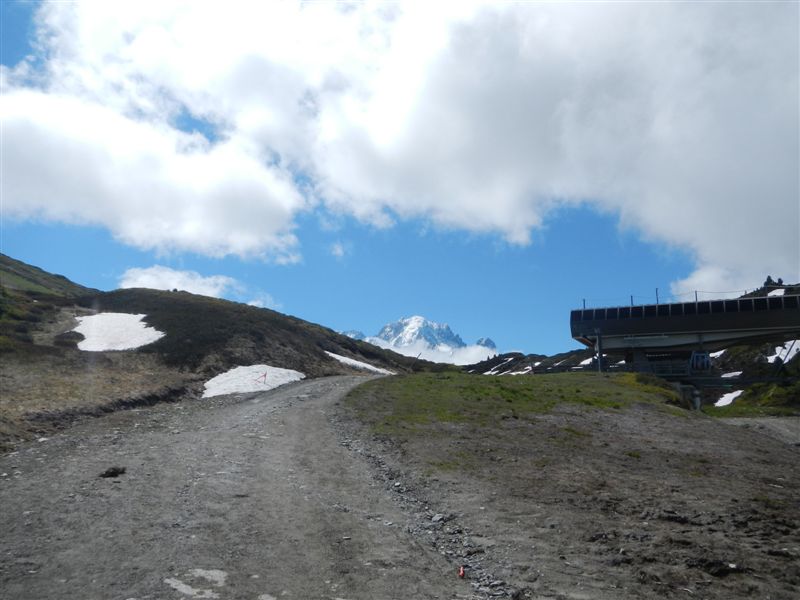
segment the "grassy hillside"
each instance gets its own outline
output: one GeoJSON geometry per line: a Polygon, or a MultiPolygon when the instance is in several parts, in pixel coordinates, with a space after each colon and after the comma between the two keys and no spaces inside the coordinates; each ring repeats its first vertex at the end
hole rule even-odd
{"type": "Polygon", "coordinates": [[[33,342],[33,332],[43,323],[50,319],[63,306],[71,305],[76,297],[97,291],[72,282],[63,276],[48,273],[39,268],[14,259],[4,254],[0,254],[0,353],[20,352],[25,353],[38,352],[42,349],[30,347],[33,342]]]}
{"type": "Polygon", "coordinates": [[[20,292],[31,292],[50,296],[73,297],[90,293],[96,290],[82,286],[71,281],[64,276],[49,273],[39,268],[14,259],[4,254],[0,254],[0,283],[3,288],[20,292]]]}
{"type": "Polygon", "coordinates": [[[64,306],[71,304],[72,300],[64,296],[31,290],[21,290],[4,286],[0,286],[0,354],[12,352],[34,352],[39,350],[27,347],[33,345],[33,334],[42,324],[50,319],[64,306]]]}
{"type": "Polygon", "coordinates": [[[598,409],[622,410],[637,402],[651,403],[668,412],[684,414],[682,410],[671,405],[678,403],[677,394],[669,389],[655,385],[647,378],[626,374],[600,376],[592,373],[567,373],[542,376],[510,377],[490,377],[457,373],[427,373],[401,376],[369,382],[353,391],[346,402],[358,412],[359,418],[379,433],[398,435],[427,434],[445,424],[464,424],[473,427],[494,427],[507,420],[524,422],[551,411],[559,404],[569,404],[598,409]]]}
{"type": "Polygon", "coordinates": [[[372,459],[386,488],[420,518],[409,525],[440,551],[465,565],[468,576],[483,581],[498,579],[514,591],[505,597],[548,598],[622,598],[699,597],[719,600],[742,597],[743,588],[753,597],[795,597],[799,575],[796,547],[798,485],[795,479],[797,453],[793,446],[762,433],[672,406],[673,394],[645,378],[630,374],[567,373],[508,377],[456,374],[417,374],[373,381],[353,391],[342,406],[349,444],[372,459]],[[481,580],[481,568],[493,575],[481,580]]]}

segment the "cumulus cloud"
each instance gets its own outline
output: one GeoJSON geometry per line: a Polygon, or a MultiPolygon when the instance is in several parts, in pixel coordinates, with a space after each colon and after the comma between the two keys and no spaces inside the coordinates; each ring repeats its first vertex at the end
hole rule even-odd
{"type": "Polygon", "coordinates": [[[223,275],[205,276],[193,271],[176,270],[158,265],[146,268],[130,268],[122,276],[119,281],[119,288],[147,288],[161,290],[177,290],[213,297],[222,297],[229,292],[240,290],[241,286],[237,280],[223,275]]]}
{"type": "Polygon", "coordinates": [[[380,226],[417,216],[443,227],[500,234],[511,243],[525,244],[556,207],[579,203],[619,215],[622,226],[639,231],[644,238],[690,251],[697,269],[672,290],[748,287],[768,273],[800,279],[800,223],[798,89],[798,5],[794,3],[492,3],[376,4],[300,3],[249,3],[226,12],[204,2],[137,3],[42,3],[37,16],[42,69],[30,61],[2,71],[4,213],[11,217],[104,225],[124,242],[143,248],[213,255],[268,256],[287,263],[298,259],[299,243],[292,229],[297,214],[320,206],[380,226]],[[208,124],[213,140],[175,127],[184,113],[208,124]]]}
{"type": "Polygon", "coordinates": [[[3,121],[3,143],[9,151],[2,153],[4,213],[13,218],[38,218],[78,224],[98,224],[109,228],[120,241],[142,248],[162,251],[187,250],[211,256],[271,254],[279,260],[294,261],[296,240],[292,232],[292,219],[304,202],[287,173],[262,163],[233,140],[211,145],[198,134],[190,135],[164,126],[134,119],[101,105],[75,97],[25,89],[12,89],[0,99],[3,121]]]}

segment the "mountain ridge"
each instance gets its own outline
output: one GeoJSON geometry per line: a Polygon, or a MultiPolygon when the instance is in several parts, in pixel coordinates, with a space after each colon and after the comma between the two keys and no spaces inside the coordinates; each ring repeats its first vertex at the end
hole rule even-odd
{"type": "Polygon", "coordinates": [[[473,345],[469,345],[445,323],[439,323],[418,315],[414,315],[386,323],[375,336],[366,336],[363,332],[355,330],[346,331],[342,334],[357,340],[361,340],[379,347],[392,350],[408,356],[419,357],[437,362],[462,365],[484,360],[497,351],[495,343],[489,337],[482,337],[473,345]]]}
{"type": "Polygon", "coordinates": [[[409,316],[387,324],[377,333],[375,337],[382,339],[391,345],[398,347],[411,345],[422,339],[433,348],[444,345],[453,348],[462,348],[466,346],[462,338],[451,330],[448,324],[431,321],[419,315],[409,316]]]}
{"type": "Polygon", "coordinates": [[[356,365],[360,363],[397,373],[451,368],[410,357],[338,334],[329,328],[265,308],[185,292],[132,288],[104,292],[88,288],[3,255],[0,272],[0,378],[3,382],[3,401],[0,405],[0,447],[8,447],[9,440],[22,439],[83,415],[98,415],[123,408],[198,397],[206,380],[236,367],[261,364],[298,371],[309,377],[362,373],[356,365]],[[80,350],[77,345],[85,337],[75,330],[78,317],[91,316],[101,312],[143,314],[145,323],[166,335],[137,349],[93,352],[80,350]],[[345,365],[333,355],[356,361],[345,365]]]}

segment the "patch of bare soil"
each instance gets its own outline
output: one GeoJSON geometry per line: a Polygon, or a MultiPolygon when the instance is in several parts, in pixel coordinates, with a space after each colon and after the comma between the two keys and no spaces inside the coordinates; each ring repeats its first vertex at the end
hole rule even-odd
{"type": "Polygon", "coordinates": [[[481,597],[556,599],[700,598],[712,599],[749,598],[793,599],[800,597],[800,448],[755,430],[735,426],[697,414],[671,415],[644,403],[625,410],[602,410],[562,404],[549,414],[487,426],[444,423],[413,429],[390,438],[373,435],[343,406],[337,417],[346,446],[371,459],[374,475],[412,516],[410,528],[425,543],[464,567],[465,577],[481,597]]]}

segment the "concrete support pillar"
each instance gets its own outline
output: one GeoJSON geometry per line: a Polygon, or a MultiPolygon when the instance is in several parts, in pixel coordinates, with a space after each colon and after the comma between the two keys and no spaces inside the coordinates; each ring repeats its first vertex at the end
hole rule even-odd
{"type": "Polygon", "coordinates": [[[597,361],[598,373],[603,373],[603,354],[602,339],[602,335],[599,329],[596,329],[595,332],[597,336],[595,344],[595,348],[597,361]]]}

